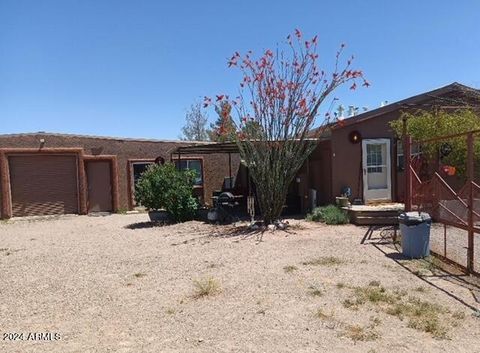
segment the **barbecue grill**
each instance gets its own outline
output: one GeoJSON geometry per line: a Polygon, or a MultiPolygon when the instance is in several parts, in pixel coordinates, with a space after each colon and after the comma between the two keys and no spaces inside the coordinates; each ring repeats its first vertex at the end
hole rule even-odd
{"type": "Polygon", "coordinates": [[[225,222],[234,222],[240,218],[235,214],[235,209],[238,204],[233,194],[229,192],[222,192],[218,197],[213,208],[209,211],[208,218],[210,221],[225,222]]]}

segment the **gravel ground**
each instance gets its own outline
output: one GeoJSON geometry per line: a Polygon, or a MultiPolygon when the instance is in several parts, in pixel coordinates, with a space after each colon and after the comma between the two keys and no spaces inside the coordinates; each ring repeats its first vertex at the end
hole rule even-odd
{"type": "Polygon", "coordinates": [[[394,253],[385,254],[372,244],[359,245],[365,229],[349,225],[332,227],[299,221],[290,231],[265,232],[263,237],[235,233],[230,227],[214,226],[196,222],[160,227],[149,227],[144,214],[99,217],[75,216],[39,221],[17,221],[0,224],[0,259],[1,273],[0,302],[1,352],[305,352],[324,351],[347,352],[436,352],[480,352],[480,321],[462,301],[478,308],[470,289],[440,276],[431,285],[398,264],[394,253]],[[355,286],[367,287],[371,281],[377,281],[389,291],[396,289],[445,308],[441,321],[448,330],[446,339],[436,339],[431,334],[408,327],[408,320],[389,315],[379,306],[367,304],[348,309],[342,303],[353,296],[355,286]],[[194,281],[212,277],[220,287],[214,295],[196,298],[194,281]],[[31,332],[59,333],[60,340],[25,340],[31,332]],[[24,341],[5,340],[5,333],[24,333],[24,341]],[[334,260],[322,257],[317,263],[303,264],[323,256],[335,256],[334,260]],[[351,339],[354,332],[363,334],[351,339]],[[315,315],[320,308],[324,315],[315,315]]]}

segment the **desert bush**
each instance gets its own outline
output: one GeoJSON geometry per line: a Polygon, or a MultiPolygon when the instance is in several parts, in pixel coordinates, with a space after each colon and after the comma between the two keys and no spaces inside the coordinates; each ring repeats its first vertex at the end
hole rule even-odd
{"type": "Polygon", "coordinates": [[[220,290],[220,286],[218,282],[218,281],[213,278],[209,277],[210,278],[205,278],[197,280],[194,281],[195,292],[194,295],[195,298],[200,298],[210,296],[215,294],[219,292],[220,290]]]}
{"type": "Polygon", "coordinates": [[[345,224],[349,223],[349,218],[345,211],[334,205],[324,206],[315,208],[311,213],[307,215],[307,220],[311,221],[320,222],[324,222],[327,224],[345,224]]]}
{"type": "Polygon", "coordinates": [[[142,175],[136,185],[135,198],[141,205],[151,210],[156,210],[165,209],[173,222],[181,222],[193,219],[196,213],[198,206],[197,201],[193,195],[193,188],[195,175],[195,171],[185,170],[187,171],[178,170],[173,163],[167,163],[163,165],[153,164],[142,175]]]}

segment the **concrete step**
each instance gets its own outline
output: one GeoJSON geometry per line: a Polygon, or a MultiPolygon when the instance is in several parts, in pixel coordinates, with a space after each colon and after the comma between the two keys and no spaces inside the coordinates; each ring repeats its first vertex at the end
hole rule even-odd
{"type": "Polygon", "coordinates": [[[373,216],[375,217],[361,216],[356,216],[358,217],[350,218],[351,223],[355,224],[356,225],[393,225],[398,224],[398,220],[397,216],[393,217],[381,217],[373,216]]]}

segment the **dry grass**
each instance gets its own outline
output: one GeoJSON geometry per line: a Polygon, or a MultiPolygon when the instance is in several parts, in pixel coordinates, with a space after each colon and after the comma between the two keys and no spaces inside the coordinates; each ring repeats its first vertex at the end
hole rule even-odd
{"type": "Polygon", "coordinates": [[[309,289],[309,293],[310,295],[315,297],[319,297],[323,296],[323,292],[322,289],[321,289],[316,286],[310,286],[309,289]]]}
{"type": "Polygon", "coordinates": [[[380,337],[379,333],[374,329],[373,325],[365,326],[365,327],[358,325],[347,325],[343,334],[344,336],[349,338],[355,342],[362,341],[373,341],[380,337]]]}
{"type": "Polygon", "coordinates": [[[418,287],[417,288],[416,286],[415,291],[422,293],[426,292],[427,289],[425,287],[421,286],[418,287]]]}
{"type": "Polygon", "coordinates": [[[316,317],[320,319],[325,321],[334,319],[333,318],[333,314],[326,314],[321,308],[316,311],[315,316],[316,317]]]}
{"type": "Polygon", "coordinates": [[[460,311],[457,311],[453,313],[452,316],[454,319],[461,320],[465,319],[466,316],[464,312],[460,311]]]}
{"type": "Polygon", "coordinates": [[[221,267],[221,264],[211,263],[206,266],[208,270],[209,269],[215,269],[221,267]]]}
{"type": "Polygon", "coordinates": [[[320,257],[310,260],[301,263],[304,265],[307,266],[335,266],[339,265],[344,264],[343,260],[337,257],[331,256],[327,256],[329,257],[320,257]]]}
{"type": "Polygon", "coordinates": [[[214,295],[220,292],[220,286],[217,280],[211,277],[200,279],[194,281],[194,298],[200,298],[214,295]]]}
{"type": "Polygon", "coordinates": [[[362,287],[354,287],[353,298],[347,298],[343,303],[344,307],[356,310],[362,305],[368,303],[390,315],[398,317],[401,320],[408,319],[408,326],[417,330],[429,333],[436,338],[447,338],[447,331],[446,327],[447,319],[440,315],[446,312],[441,306],[424,301],[414,297],[405,298],[408,292],[399,289],[393,290],[387,290],[377,281],[372,281],[368,286],[362,287]]]}
{"type": "Polygon", "coordinates": [[[415,269],[414,272],[416,275],[421,276],[427,275],[432,273],[434,274],[440,270],[441,270],[443,264],[441,260],[434,256],[430,256],[426,258],[418,260],[414,260],[413,264],[415,269]]]}
{"type": "Polygon", "coordinates": [[[446,338],[447,336],[446,319],[444,319],[440,316],[446,311],[438,305],[423,301],[417,298],[411,297],[405,302],[396,303],[385,311],[386,313],[398,317],[402,320],[407,317],[409,327],[432,334],[433,337],[438,338],[446,338]]]}
{"type": "Polygon", "coordinates": [[[296,266],[292,265],[288,265],[284,267],[283,266],[283,270],[287,273],[291,273],[299,269],[296,266]]]}
{"type": "Polygon", "coordinates": [[[141,278],[146,276],[146,275],[145,273],[137,272],[139,273],[135,273],[134,276],[136,278],[141,278]]]}
{"type": "Polygon", "coordinates": [[[380,318],[376,317],[373,317],[369,320],[371,320],[373,326],[378,326],[382,323],[381,322],[380,318]]]}
{"type": "Polygon", "coordinates": [[[353,297],[345,299],[343,302],[343,306],[350,309],[357,310],[359,306],[360,306],[368,302],[376,304],[387,303],[393,304],[397,298],[394,294],[387,292],[385,288],[381,286],[378,281],[372,281],[368,286],[364,287],[355,287],[354,290],[353,297]]]}

